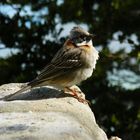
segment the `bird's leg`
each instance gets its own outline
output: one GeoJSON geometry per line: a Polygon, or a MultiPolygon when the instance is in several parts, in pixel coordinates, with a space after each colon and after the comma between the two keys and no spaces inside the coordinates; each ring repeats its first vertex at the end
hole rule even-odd
{"type": "Polygon", "coordinates": [[[85,99],[84,98],[81,93],[83,93],[77,88],[75,88],[65,87],[65,91],[67,92],[73,96],[75,97],[73,98],[76,98],[79,102],[86,103],[86,104],[90,102],[85,99]]]}

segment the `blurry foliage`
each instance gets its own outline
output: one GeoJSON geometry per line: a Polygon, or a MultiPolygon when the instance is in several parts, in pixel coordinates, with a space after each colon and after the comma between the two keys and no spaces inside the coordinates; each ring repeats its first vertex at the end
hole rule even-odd
{"type": "MultiPolygon", "coordinates": [[[[100,53],[100,58],[97,64],[96,70],[94,72],[93,76],[81,84],[81,88],[85,92],[87,97],[92,103],[91,107],[94,112],[100,126],[104,128],[108,135],[117,135],[128,140],[140,140],[140,88],[129,90],[122,88],[119,84],[114,86],[109,83],[107,72],[113,72],[113,70],[120,70],[124,69],[133,71],[136,75],[140,75],[140,43],[135,43],[132,39],[128,37],[134,34],[137,36],[137,40],[140,41],[140,0],[124,0],[126,1],[118,0],[81,0],[77,1],[73,0],[33,0],[29,1],[25,0],[23,1],[13,0],[4,0],[0,2],[0,44],[4,44],[6,48],[14,48],[19,49],[19,52],[5,58],[0,58],[0,84],[11,82],[26,82],[32,80],[36,76],[38,71],[42,69],[52,58],[56,52],[63,44],[67,36],[59,37],[59,36],[63,30],[63,25],[67,23],[73,22],[77,24],[86,24],[88,27],[90,32],[97,35],[94,41],[94,45],[97,46],[97,50],[101,45],[102,50],[100,53]],[[127,40],[131,47],[133,49],[128,53],[123,49],[114,53],[111,52],[108,46],[109,44],[109,40],[113,40],[113,34],[119,31],[123,33],[117,37],[120,42],[127,40]],[[2,6],[9,6],[15,10],[15,14],[10,18],[7,13],[2,13],[2,6]],[[58,29],[55,28],[58,24],[62,26],[58,29]],[[33,11],[30,14],[29,11],[33,11]],[[132,63],[132,59],[135,61],[132,63]]],[[[5,48],[0,47],[0,51],[5,48]]],[[[140,82],[139,80],[134,82],[140,82]]]]}

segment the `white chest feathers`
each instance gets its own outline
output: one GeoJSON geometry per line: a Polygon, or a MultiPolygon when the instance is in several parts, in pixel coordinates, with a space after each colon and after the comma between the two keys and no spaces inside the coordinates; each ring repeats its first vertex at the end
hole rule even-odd
{"type": "Polygon", "coordinates": [[[98,56],[98,51],[93,47],[92,46],[92,51],[90,56],[88,55],[87,54],[86,59],[88,66],[86,67],[84,67],[78,70],[77,71],[75,74],[75,79],[74,77],[73,84],[71,85],[78,84],[83,81],[92,76],[93,70],[95,69],[96,63],[98,59],[99,55],[98,56]]]}

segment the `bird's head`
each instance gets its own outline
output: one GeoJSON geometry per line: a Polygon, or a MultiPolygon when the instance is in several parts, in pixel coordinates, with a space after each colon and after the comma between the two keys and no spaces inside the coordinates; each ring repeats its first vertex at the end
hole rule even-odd
{"type": "Polygon", "coordinates": [[[92,46],[93,44],[92,45],[92,40],[94,37],[95,36],[91,34],[86,31],[80,27],[78,26],[74,27],[70,32],[69,38],[77,47],[84,46],[92,46]]]}

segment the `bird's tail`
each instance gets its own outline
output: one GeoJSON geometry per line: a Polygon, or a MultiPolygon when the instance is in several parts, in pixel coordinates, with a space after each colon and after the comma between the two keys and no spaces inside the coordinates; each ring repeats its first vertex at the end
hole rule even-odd
{"type": "Polygon", "coordinates": [[[18,91],[12,94],[6,96],[2,98],[0,98],[0,100],[9,101],[15,100],[17,95],[19,95],[25,91],[28,91],[26,90],[31,89],[31,86],[29,85],[27,85],[18,91]]]}

